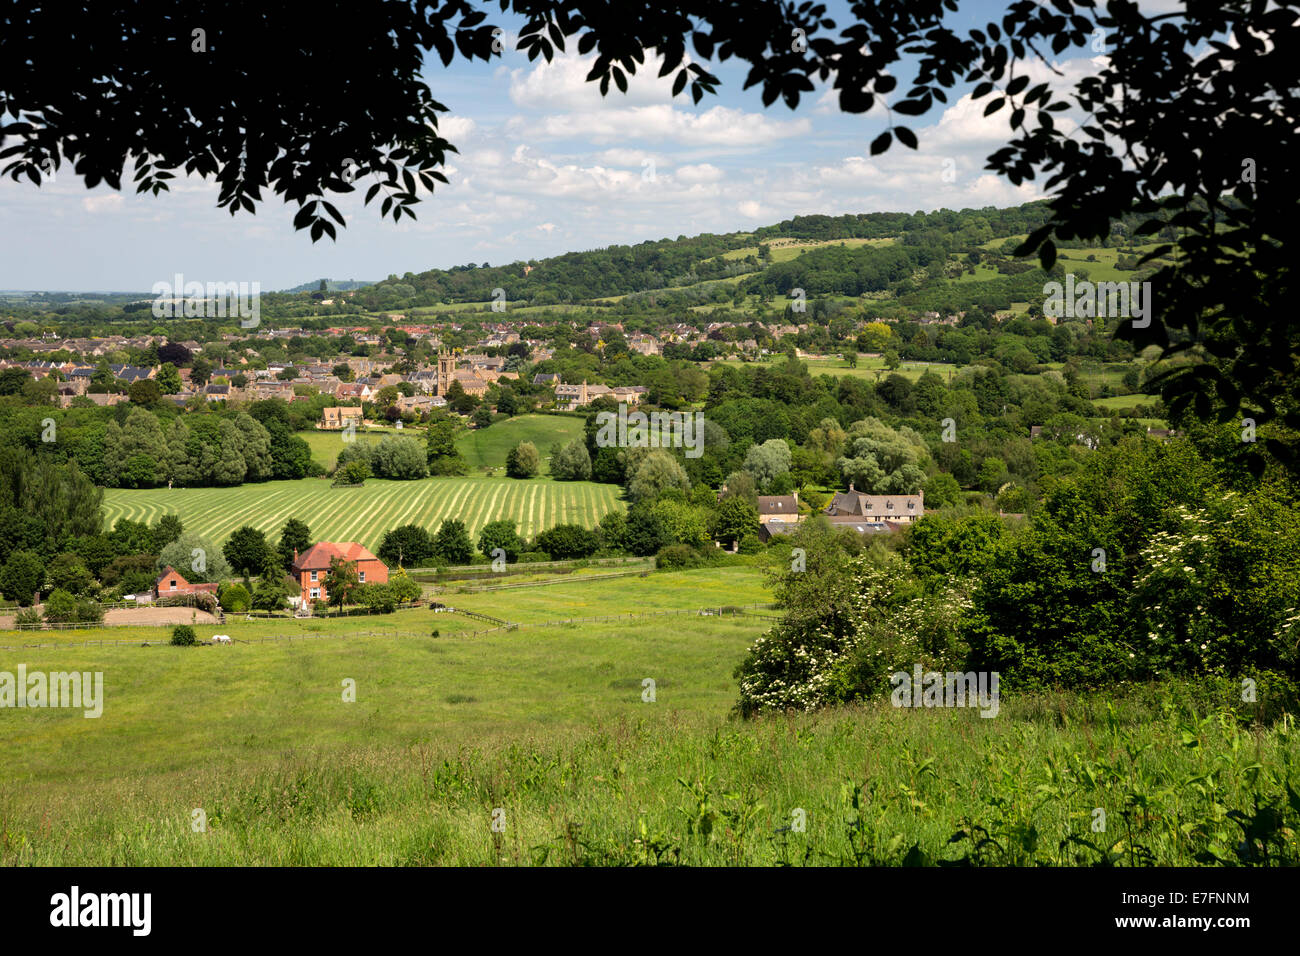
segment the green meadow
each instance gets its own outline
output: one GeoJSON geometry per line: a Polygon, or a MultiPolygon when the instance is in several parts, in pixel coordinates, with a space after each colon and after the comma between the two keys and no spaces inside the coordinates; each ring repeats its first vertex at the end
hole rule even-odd
{"type": "MultiPolygon", "coordinates": [[[[839,357],[800,359],[808,368],[811,376],[828,375],[858,378],[874,382],[895,373],[888,369],[883,357],[874,357],[859,355],[855,367],[850,367],[844,359],[839,357]]],[[[943,377],[946,383],[950,374],[959,374],[965,367],[942,363],[902,362],[896,373],[914,382],[928,370],[943,377]]],[[[740,359],[718,359],[718,363],[736,366],[772,364],[785,361],[785,355],[780,355],[749,363],[740,359]]]]}
{"type": "Polygon", "coordinates": [[[757,569],[728,567],[611,581],[571,580],[499,595],[454,595],[524,626],[485,633],[478,622],[425,609],[366,619],[228,623],[232,647],[63,646],[0,651],[0,671],[98,671],[104,675],[103,714],[92,720],[73,710],[0,709],[0,738],[7,770],[0,782],[0,865],[853,865],[949,862],[1002,865],[1148,865],[1299,862],[1295,764],[1299,741],[1289,717],[1268,725],[1226,685],[1115,688],[1104,697],[1019,693],[1005,686],[996,718],[968,709],[903,709],[884,702],[744,722],[733,715],[735,666],[771,621],[758,615],[691,615],[538,627],[583,606],[608,613],[708,605],[723,592],[735,603],[764,594],[757,569]],[[299,640],[259,640],[300,626],[299,640]]]}
{"type": "MultiPolygon", "coordinates": [[[[457,447],[472,469],[503,468],[509,451],[521,441],[532,442],[543,456],[543,465],[552,445],[568,443],[583,435],[583,420],[575,417],[529,414],[503,420],[485,429],[468,430],[457,439],[457,447]]],[[[311,446],[313,458],[325,468],[332,470],[344,443],[343,432],[308,430],[297,433],[311,446]]],[[[355,439],[361,441],[377,441],[388,435],[405,435],[421,442],[425,441],[424,428],[375,428],[358,431],[355,439]]]]}
{"type": "Polygon", "coordinates": [[[543,457],[543,471],[548,471],[548,456],[553,445],[564,445],[582,437],[584,432],[584,420],[576,417],[548,415],[522,415],[496,423],[487,428],[468,431],[457,440],[457,447],[472,469],[493,468],[504,468],[508,452],[521,442],[532,442],[543,457]]]}

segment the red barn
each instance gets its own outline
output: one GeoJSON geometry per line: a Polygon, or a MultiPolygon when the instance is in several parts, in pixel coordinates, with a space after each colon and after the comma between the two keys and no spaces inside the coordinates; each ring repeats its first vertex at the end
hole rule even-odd
{"type": "Polygon", "coordinates": [[[155,580],[152,597],[154,601],[170,596],[187,595],[205,592],[216,594],[218,587],[218,583],[190,583],[172,567],[168,565],[155,580]]]}
{"type": "Polygon", "coordinates": [[[292,564],[292,574],[299,581],[303,601],[329,601],[324,583],[330,567],[331,558],[356,563],[359,583],[368,584],[382,584],[388,581],[388,567],[374,555],[357,542],[319,542],[300,555],[295,552],[295,558],[292,564]]]}

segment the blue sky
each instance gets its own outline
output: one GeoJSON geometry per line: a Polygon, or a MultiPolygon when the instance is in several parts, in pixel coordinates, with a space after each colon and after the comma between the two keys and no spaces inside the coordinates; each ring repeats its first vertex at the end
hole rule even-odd
{"type": "MultiPolygon", "coordinates": [[[[436,60],[427,75],[436,98],[450,107],[441,130],[460,149],[445,171],[451,181],[416,207],[418,222],[379,220],[378,207],[360,205],[364,189],[335,201],[349,222],[336,241],[312,242],[291,227],[292,211],[276,199],[236,218],[216,208],[216,186],[197,179],[175,180],[171,193],[155,197],[86,188],[68,172],[42,188],[0,179],[0,289],[145,290],[177,273],[198,281],[258,281],[268,292],[319,278],[370,279],[471,262],[500,263],[647,239],[749,229],[796,215],[1013,205],[1041,196],[1033,184],[1019,189],[983,170],[985,159],[1006,137],[1006,111],[986,120],[966,95],[910,124],[921,139],[918,152],[895,145],[883,157],[869,158],[868,144],[887,126],[883,110],[857,116],[840,114],[830,88],[820,88],[792,112],[780,102],[765,110],[758,89],[742,90],[745,67],[734,62],[708,65],[723,81],[719,94],[694,106],[687,93],[671,98],[671,76],[659,81],[654,67],[633,78],[628,94],[600,95],[597,85],[583,82],[593,57],[563,56],[548,65],[515,52],[508,32],[503,56],[490,64],[457,62],[447,70],[436,60]]],[[[966,3],[952,24],[967,28],[1000,16],[1003,3],[966,3]]],[[[1059,64],[1071,80],[1090,68],[1089,53],[1059,64]]],[[[1050,79],[1047,68],[1034,67],[1035,78],[1050,79]]]]}

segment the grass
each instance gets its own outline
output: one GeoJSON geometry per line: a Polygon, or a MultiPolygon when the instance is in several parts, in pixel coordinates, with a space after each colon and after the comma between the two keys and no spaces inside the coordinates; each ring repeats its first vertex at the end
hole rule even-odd
{"type": "MultiPolygon", "coordinates": [[[[842,358],[800,359],[808,368],[810,376],[828,375],[858,378],[870,381],[882,380],[892,373],[886,366],[883,357],[875,358],[859,355],[856,367],[849,367],[842,358]]],[[[896,373],[914,382],[929,369],[947,380],[949,373],[958,374],[965,367],[942,363],[902,362],[896,373]]],[[[718,362],[739,367],[748,364],[770,364],[785,360],[784,355],[767,358],[759,362],[745,362],[736,358],[719,359],[718,362]]]]}
{"type": "Polygon", "coordinates": [[[162,514],[177,513],[186,529],[200,532],[219,544],[241,525],[252,525],[275,539],[286,520],[294,516],[307,523],[314,540],[354,540],[373,550],[386,530],[411,522],[434,530],[446,516],[462,519],[473,537],[489,521],[512,517],[519,522],[521,533],[530,536],[558,523],[577,523],[592,528],[606,512],[623,507],[617,486],[586,482],[553,482],[548,479],[517,480],[500,477],[471,476],[402,481],[369,480],[360,488],[332,488],[329,479],[300,479],[218,488],[150,489],[144,490],[106,489],[104,503],[107,528],[122,517],[155,523],[162,514]]]}
{"type": "MultiPolygon", "coordinates": [[[[339,453],[343,447],[343,432],[311,429],[297,432],[297,436],[306,441],[311,450],[313,459],[328,470],[333,470],[339,453]]],[[[423,443],[425,439],[423,430],[387,428],[367,428],[356,431],[357,440],[376,442],[387,436],[407,436],[423,443]]]]}
{"type": "Polygon", "coordinates": [[[1115,409],[1135,408],[1140,405],[1153,405],[1159,397],[1142,394],[1131,394],[1092,399],[1092,404],[1106,410],[1115,409]]]}
{"type": "MultiPolygon", "coordinates": [[[[530,414],[506,419],[485,429],[469,430],[458,438],[456,445],[472,469],[478,470],[487,467],[503,468],[509,451],[521,441],[532,441],[545,459],[554,443],[566,444],[583,434],[583,423],[581,419],[562,416],[530,414]]],[[[311,446],[313,458],[325,468],[332,470],[344,441],[342,431],[308,430],[296,433],[311,446]]],[[[377,441],[387,435],[405,435],[423,443],[426,435],[421,427],[399,430],[387,428],[357,431],[357,440],[377,441]]]]}
{"type": "MultiPolygon", "coordinates": [[[[682,627],[578,628],[501,634],[475,639],[375,639],[227,648],[77,651],[75,666],[105,672],[105,711],[97,721],[64,711],[0,711],[7,766],[0,788],[0,865],[354,865],[669,864],[722,865],[927,863],[1187,865],[1203,854],[1296,862],[1295,813],[1287,809],[1284,787],[1298,738],[1283,725],[1250,729],[1225,711],[1189,703],[1162,712],[1156,702],[1042,696],[1006,701],[997,720],[966,710],[899,710],[882,703],[742,723],[726,714],[735,692],[728,670],[754,633],[754,621],[739,618],[684,623],[682,627]],[[343,680],[355,680],[356,702],[342,701],[343,680]],[[506,832],[493,836],[489,821],[503,811],[506,832]],[[653,703],[642,697],[645,678],[655,680],[653,703]],[[1253,828],[1248,844],[1230,811],[1253,828]],[[191,827],[197,808],[206,816],[201,833],[191,827]],[[1093,830],[1101,810],[1107,830],[1093,830]]],[[[29,669],[69,668],[70,650],[26,654],[29,669]]]]}
{"type": "MultiPolygon", "coordinates": [[[[811,249],[827,246],[840,246],[856,247],[865,245],[882,246],[893,244],[896,240],[892,238],[869,239],[865,238],[848,238],[833,240],[821,240],[774,239],[767,242],[773,262],[783,262],[793,260],[811,249]]],[[[755,245],[726,252],[715,258],[730,261],[759,255],[759,246],[755,245]]]]}
{"type": "MultiPolygon", "coordinates": [[[[654,573],[646,577],[630,576],[585,582],[576,579],[571,587],[563,583],[541,587],[510,589],[505,591],[445,594],[437,599],[452,605],[522,623],[538,623],[549,620],[636,613],[651,609],[698,608],[770,602],[771,597],[752,567],[717,568],[686,572],[654,573]]],[[[666,626],[674,627],[681,618],[671,618],[666,626]]]]}
{"type": "MultiPolygon", "coordinates": [[[[512,622],[531,625],[581,618],[645,615],[648,611],[685,611],[770,602],[771,597],[754,567],[742,566],[608,577],[616,568],[587,567],[565,575],[553,572],[446,582],[425,588],[426,596],[443,604],[512,622]],[[493,591],[459,590],[495,584],[524,584],[535,585],[493,591]]],[[[302,638],[393,636],[426,636],[436,627],[443,636],[483,631],[494,625],[464,616],[423,607],[398,613],[298,619],[286,616],[269,619],[230,614],[224,624],[198,626],[198,639],[207,641],[213,633],[225,633],[237,641],[258,641],[267,636],[302,638]]],[[[0,649],[51,644],[74,646],[127,643],[167,644],[171,626],[150,627],[104,627],[31,631],[0,631],[0,649]]],[[[666,627],[694,618],[684,615],[667,617],[666,627]]]]}
{"type": "Polygon", "coordinates": [[[584,420],[574,417],[543,415],[522,415],[494,424],[485,429],[473,430],[457,439],[457,447],[471,467],[477,470],[485,467],[504,468],[509,451],[522,441],[533,442],[545,462],[553,444],[565,445],[583,436],[584,420]]]}
{"type": "MultiPolygon", "coordinates": [[[[1256,725],[1235,684],[1134,686],[1090,695],[1020,693],[1005,685],[996,719],[965,709],[896,709],[883,702],[744,722],[732,716],[735,665],[769,622],[756,617],[687,615],[644,621],[532,627],[469,636],[475,623],[425,610],[372,619],[223,625],[239,641],[300,626],[326,638],[197,648],[76,646],[0,651],[0,670],[102,672],[103,716],[86,720],[78,710],[1,708],[0,865],[628,865],[924,864],[939,861],[1023,865],[1185,865],[1195,862],[1300,862],[1300,814],[1288,799],[1300,742],[1289,721],[1256,725]],[[490,829],[494,812],[504,813],[504,833],[490,829]]],[[[575,581],[483,599],[501,615],[536,621],[586,605],[604,611],[704,604],[721,592],[736,602],[762,593],[755,568],[716,568],[616,581],[575,581]]]]}

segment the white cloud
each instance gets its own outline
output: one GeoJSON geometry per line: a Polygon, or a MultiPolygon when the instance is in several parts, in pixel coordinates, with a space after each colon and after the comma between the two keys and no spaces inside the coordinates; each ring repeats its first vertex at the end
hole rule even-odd
{"type": "Polygon", "coordinates": [[[678,182],[690,184],[715,183],[721,181],[724,177],[723,171],[714,165],[707,163],[702,164],[684,165],[679,167],[673,171],[673,178],[678,182]]]}
{"type": "Polygon", "coordinates": [[[445,115],[438,118],[438,133],[444,138],[459,146],[465,141],[471,138],[477,129],[477,125],[473,119],[456,115],[445,115]]]}
{"type": "Polygon", "coordinates": [[[124,199],[120,193],[113,193],[105,195],[86,197],[81,200],[81,206],[87,213],[96,214],[106,212],[114,212],[120,210],[124,204],[124,199]]]}
{"type": "Polygon", "coordinates": [[[566,139],[585,140],[598,145],[635,139],[676,142],[688,146],[709,146],[724,149],[749,148],[772,144],[776,141],[806,135],[812,130],[809,119],[777,120],[767,116],[721,106],[715,106],[698,114],[663,105],[581,113],[560,113],[531,118],[516,117],[508,125],[508,131],[529,141],[566,139]]]}
{"type": "MultiPolygon", "coordinates": [[[[651,52],[628,80],[627,93],[620,92],[612,81],[607,96],[600,95],[599,81],[588,82],[586,78],[598,58],[594,55],[580,56],[570,53],[557,54],[551,62],[540,61],[531,68],[511,70],[509,92],[511,100],[518,106],[538,112],[588,110],[607,108],[620,108],[631,105],[666,104],[673,100],[671,89],[675,72],[663,78],[657,75],[663,64],[663,57],[651,52]]],[[[686,58],[681,66],[689,65],[690,59],[686,58]]]]}

